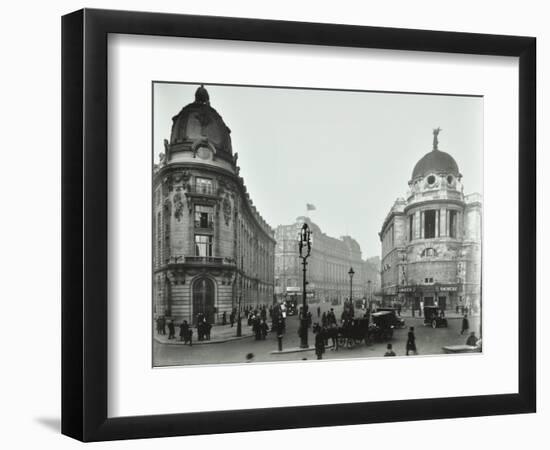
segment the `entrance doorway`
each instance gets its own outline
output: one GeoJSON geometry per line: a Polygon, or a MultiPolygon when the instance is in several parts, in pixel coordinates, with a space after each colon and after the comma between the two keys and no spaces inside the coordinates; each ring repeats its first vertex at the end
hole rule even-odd
{"type": "Polygon", "coordinates": [[[210,324],[214,323],[215,297],[215,289],[214,284],[210,278],[200,278],[193,283],[193,323],[196,324],[198,314],[202,313],[210,324]]]}
{"type": "Polygon", "coordinates": [[[438,299],[438,305],[441,310],[446,310],[446,296],[440,296],[438,299]]]}

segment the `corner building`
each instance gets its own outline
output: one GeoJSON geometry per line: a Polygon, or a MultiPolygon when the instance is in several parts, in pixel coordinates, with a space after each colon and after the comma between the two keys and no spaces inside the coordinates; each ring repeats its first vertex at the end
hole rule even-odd
{"type": "Polygon", "coordinates": [[[477,312],[480,308],[481,268],[481,242],[482,200],[479,194],[463,195],[462,177],[457,164],[452,156],[438,149],[437,134],[440,130],[434,130],[434,141],[433,150],[422,157],[414,167],[406,199],[398,198],[386,216],[379,234],[381,242],[381,275],[383,300],[387,303],[398,301],[420,309],[421,301],[425,305],[436,305],[443,309],[453,309],[458,305],[468,306],[477,312]]]}
{"type": "Polygon", "coordinates": [[[155,316],[164,315],[179,320],[196,321],[197,313],[204,313],[210,323],[220,323],[224,312],[229,316],[232,309],[249,305],[273,303],[274,277],[274,251],[275,243],[273,231],[256,209],[247,191],[243,178],[239,176],[238,155],[232,151],[230,131],[217,111],[211,106],[208,91],[202,86],[197,89],[194,102],[187,105],[173,119],[170,141],[164,140],[165,153],[161,155],[159,164],[154,166],[153,177],[153,307],[155,316]]]}

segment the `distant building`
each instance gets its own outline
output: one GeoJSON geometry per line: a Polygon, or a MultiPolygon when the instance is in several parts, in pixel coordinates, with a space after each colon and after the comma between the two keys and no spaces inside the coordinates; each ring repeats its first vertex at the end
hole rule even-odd
{"type": "Polygon", "coordinates": [[[481,261],[481,235],[482,203],[480,194],[463,195],[462,175],[453,156],[438,149],[437,135],[440,130],[434,130],[434,149],[422,157],[415,166],[409,184],[410,189],[406,199],[397,199],[384,221],[379,234],[381,242],[381,268],[382,292],[385,302],[402,301],[420,308],[421,301],[425,305],[437,305],[443,309],[455,308],[458,304],[478,309],[480,305],[481,261]]]}
{"type": "Polygon", "coordinates": [[[288,225],[279,225],[275,231],[275,238],[277,242],[275,250],[275,292],[278,299],[290,298],[294,297],[301,301],[303,280],[302,266],[298,248],[298,235],[303,223],[307,222],[312,232],[312,246],[311,255],[308,259],[307,274],[308,283],[306,293],[309,302],[330,301],[336,303],[341,303],[350,296],[350,279],[348,273],[352,266],[355,273],[353,280],[353,300],[367,298],[369,293],[368,274],[372,274],[371,288],[374,293],[378,282],[378,269],[372,270],[372,263],[367,266],[363,260],[360,246],[350,235],[337,238],[331,237],[322,232],[319,226],[306,217],[298,217],[295,223],[288,225]]]}
{"type": "Polygon", "coordinates": [[[153,174],[153,303],[155,315],[165,315],[181,320],[195,321],[198,313],[204,313],[211,323],[219,322],[224,311],[229,316],[231,309],[246,305],[269,304],[273,303],[274,275],[274,252],[275,242],[272,230],[253,205],[237,165],[237,154],[233,154],[229,129],[215,109],[211,107],[208,91],[202,86],[197,89],[194,102],[184,107],[173,119],[170,141],[165,140],[165,151],[153,174]]]}

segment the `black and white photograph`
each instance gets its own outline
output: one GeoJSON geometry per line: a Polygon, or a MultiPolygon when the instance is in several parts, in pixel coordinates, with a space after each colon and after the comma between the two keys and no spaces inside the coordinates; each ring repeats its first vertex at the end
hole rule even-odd
{"type": "Polygon", "coordinates": [[[483,310],[482,283],[484,120],[484,96],[429,92],[394,92],[254,86],[161,80],[152,82],[152,237],[151,246],[153,367],[203,365],[296,362],[364,358],[437,356],[456,357],[462,353],[482,353],[483,310]]]}

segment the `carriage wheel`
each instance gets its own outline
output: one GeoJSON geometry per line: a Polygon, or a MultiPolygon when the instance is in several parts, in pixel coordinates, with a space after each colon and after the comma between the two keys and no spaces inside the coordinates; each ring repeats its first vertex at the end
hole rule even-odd
{"type": "Polygon", "coordinates": [[[437,328],[437,321],[434,319],[432,322],[432,327],[433,329],[437,328]]]}
{"type": "Polygon", "coordinates": [[[346,346],[349,350],[350,349],[354,347],[354,340],[352,338],[348,338],[346,341],[346,346]]]}

